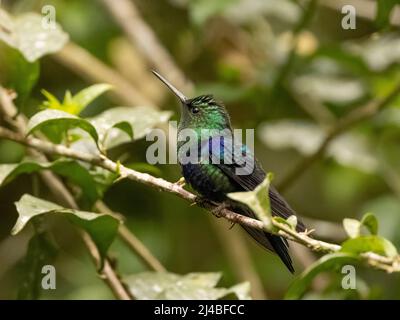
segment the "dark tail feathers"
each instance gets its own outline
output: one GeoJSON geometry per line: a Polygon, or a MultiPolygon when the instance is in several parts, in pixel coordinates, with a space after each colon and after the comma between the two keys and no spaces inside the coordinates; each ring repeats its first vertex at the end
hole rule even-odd
{"type": "Polygon", "coordinates": [[[291,258],[288,251],[288,245],[287,241],[283,238],[279,236],[274,235],[246,226],[242,226],[257,242],[265,248],[277,254],[288,269],[292,274],[295,271],[293,267],[291,258]]]}

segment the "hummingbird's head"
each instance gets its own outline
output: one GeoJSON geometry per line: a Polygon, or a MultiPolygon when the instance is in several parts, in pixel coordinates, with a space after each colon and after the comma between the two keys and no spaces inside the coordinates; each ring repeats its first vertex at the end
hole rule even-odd
{"type": "Polygon", "coordinates": [[[181,103],[181,117],[179,125],[181,128],[204,129],[214,129],[223,130],[231,127],[229,115],[224,106],[221,102],[216,101],[212,95],[203,95],[193,98],[188,98],[157,72],[153,71],[154,74],[177,96],[181,103]]]}

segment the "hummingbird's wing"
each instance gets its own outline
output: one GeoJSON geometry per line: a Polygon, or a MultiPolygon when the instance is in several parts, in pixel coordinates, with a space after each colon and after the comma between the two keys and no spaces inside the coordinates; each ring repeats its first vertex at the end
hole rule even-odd
{"type": "MultiPolygon", "coordinates": [[[[211,163],[216,166],[238,186],[238,190],[248,191],[253,190],[265,179],[266,174],[254,156],[246,146],[238,143],[235,145],[230,135],[217,138],[210,138],[205,144],[208,148],[211,163]],[[237,169],[241,169],[239,173],[237,169]]],[[[288,244],[287,240],[279,236],[272,234],[246,226],[242,226],[254,239],[264,247],[276,253],[287,267],[290,272],[294,272],[291,258],[288,251],[288,244]]],[[[280,217],[287,218],[295,213],[272,185],[269,190],[270,203],[272,214],[280,217]]],[[[256,218],[255,214],[247,207],[239,205],[232,208],[237,212],[252,218],[256,218]]],[[[301,231],[305,230],[304,225],[299,221],[297,225],[297,230],[301,231]]]]}
{"type": "MultiPolygon", "coordinates": [[[[265,178],[266,174],[262,167],[253,154],[245,145],[234,142],[231,136],[227,135],[219,139],[209,139],[210,161],[219,168],[230,178],[240,186],[245,191],[250,191],[255,189],[265,178]],[[233,160],[227,163],[226,159],[233,160]],[[240,169],[240,174],[238,174],[238,169],[240,169]],[[230,154],[232,156],[225,157],[230,154]],[[251,164],[246,166],[246,163],[251,164]]],[[[270,203],[272,214],[286,219],[292,215],[296,215],[296,213],[279,193],[272,184],[269,190],[270,203]]],[[[299,220],[296,229],[300,232],[304,232],[306,229],[305,225],[299,220]]]]}

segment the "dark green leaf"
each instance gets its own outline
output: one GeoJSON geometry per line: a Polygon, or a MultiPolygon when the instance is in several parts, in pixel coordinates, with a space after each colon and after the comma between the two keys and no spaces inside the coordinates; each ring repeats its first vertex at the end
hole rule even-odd
{"type": "Polygon", "coordinates": [[[326,271],[332,271],[336,270],[342,266],[346,264],[355,264],[359,261],[356,255],[349,253],[345,253],[342,252],[338,253],[327,254],[314,263],[303,272],[291,285],[285,295],[285,299],[299,299],[302,297],[313,280],[319,273],[326,271]]]}
{"type": "Polygon", "coordinates": [[[133,139],[134,137],[133,130],[129,122],[125,121],[117,123],[112,127],[119,129],[124,132],[128,135],[130,139],[133,139]]]}
{"type": "Polygon", "coordinates": [[[400,3],[400,1],[398,0],[377,0],[377,8],[375,22],[378,28],[382,28],[387,26],[390,22],[390,16],[392,11],[396,5],[400,3]]]}
{"type": "Polygon", "coordinates": [[[67,134],[68,130],[75,128],[79,128],[87,132],[92,138],[97,145],[98,141],[98,135],[95,127],[88,121],[73,115],[60,110],[51,109],[47,109],[36,114],[29,120],[28,127],[28,135],[38,130],[44,130],[49,129],[49,131],[46,131],[48,138],[57,143],[61,142],[63,135],[67,134]]]}
{"type": "Polygon", "coordinates": [[[58,251],[58,249],[47,233],[43,232],[35,233],[29,242],[27,252],[23,262],[24,275],[19,287],[18,294],[18,299],[29,300],[33,299],[35,300],[40,298],[41,282],[43,277],[42,268],[45,265],[51,264],[55,257],[58,251]]]}
{"type": "Polygon", "coordinates": [[[89,206],[95,202],[99,197],[95,181],[86,168],[82,167],[80,164],[73,160],[65,159],[61,159],[54,162],[44,162],[26,161],[16,164],[4,164],[0,165],[0,187],[15,179],[19,174],[30,173],[48,169],[60,175],[68,178],[73,183],[81,188],[82,195],[86,202],[87,206],[89,206]]]}
{"type": "Polygon", "coordinates": [[[359,237],[347,240],[343,243],[341,251],[350,253],[357,254],[368,252],[374,252],[378,254],[383,255],[390,257],[393,257],[397,255],[397,250],[392,243],[388,240],[382,237],[372,235],[370,236],[359,236],[359,237]]]}
{"type": "Polygon", "coordinates": [[[22,107],[24,103],[29,96],[39,77],[40,69],[38,61],[32,63],[27,61],[18,50],[8,47],[4,44],[0,43],[0,68],[1,72],[0,79],[5,87],[15,90],[17,94],[17,97],[15,103],[18,107],[22,107]]]}
{"type": "Polygon", "coordinates": [[[376,235],[378,231],[378,222],[375,216],[371,213],[366,213],[363,217],[360,222],[359,220],[346,218],[343,221],[343,225],[346,232],[351,238],[356,238],[360,236],[362,230],[361,230],[363,226],[367,228],[369,232],[373,235],[376,235]]]}
{"type": "Polygon", "coordinates": [[[101,264],[100,268],[102,268],[105,256],[109,247],[117,234],[120,221],[113,216],[106,214],[101,214],[64,208],[56,204],[26,194],[15,204],[19,215],[15,225],[13,228],[12,233],[14,235],[20,232],[31,219],[44,214],[63,214],[71,221],[86,231],[91,237],[95,243],[99,251],[101,258],[101,264]]]}
{"type": "Polygon", "coordinates": [[[378,232],[378,221],[376,217],[371,213],[366,213],[361,220],[361,225],[365,226],[369,231],[372,235],[376,235],[378,232]]]}

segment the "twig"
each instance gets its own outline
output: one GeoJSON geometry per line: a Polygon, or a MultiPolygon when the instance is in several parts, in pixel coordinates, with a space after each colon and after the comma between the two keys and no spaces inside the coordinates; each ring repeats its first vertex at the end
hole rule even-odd
{"type": "MultiPolygon", "coordinates": [[[[147,248],[128,228],[123,225],[122,224],[117,232],[122,239],[138,256],[150,269],[157,271],[165,271],[165,268],[159,261],[147,248]]],[[[2,106],[7,121],[13,124],[18,132],[24,134],[26,130],[27,119],[20,113],[17,118],[12,116],[16,113],[16,108],[12,101],[13,96],[8,95],[0,86],[0,106],[2,106]]],[[[76,201],[70,191],[64,185],[60,180],[56,184],[56,180],[59,180],[53,173],[44,171],[40,173],[42,178],[51,187],[49,188],[55,195],[59,201],[73,208],[77,207],[76,201]]],[[[111,209],[106,206],[104,202],[98,201],[96,204],[97,209],[101,212],[110,214],[111,215],[116,215],[111,209]]],[[[33,157],[45,162],[48,160],[44,155],[39,153],[35,150],[30,150],[33,157]]]]}
{"type": "Polygon", "coordinates": [[[85,49],[70,41],[62,50],[52,55],[55,59],[75,72],[84,78],[94,82],[102,82],[110,84],[115,88],[109,93],[114,93],[117,97],[122,102],[128,105],[142,105],[152,107],[154,107],[152,100],[148,98],[138,91],[133,85],[117,72],[98,59],[85,49]]]}
{"type": "MultiPolygon", "coordinates": [[[[71,208],[79,209],[77,204],[74,198],[58,177],[51,172],[43,171],[39,173],[43,180],[49,187],[49,189],[60,202],[63,203],[71,208]]],[[[116,298],[123,300],[131,300],[131,297],[129,293],[125,288],[107,259],[105,260],[103,269],[101,272],[101,278],[103,279],[113,292],[116,298]]],[[[0,105],[5,116],[9,120],[13,119],[13,122],[18,131],[22,133],[25,132],[25,120],[21,114],[14,119],[13,116],[15,115],[16,109],[12,102],[12,98],[4,89],[0,87],[0,105]]],[[[100,264],[100,258],[99,253],[95,244],[88,234],[82,231],[81,234],[82,238],[97,268],[100,264]]],[[[44,161],[48,160],[46,157],[35,150],[31,150],[31,155],[35,158],[44,161]]]]}
{"type": "MultiPolygon", "coordinates": [[[[202,201],[201,203],[196,203],[197,196],[178,185],[167,181],[163,179],[154,177],[146,173],[138,172],[116,163],[103,155],[94,155],[70,149],[62,145],[58,145],[45,141],[34,138],[26,137],[15,133],[5,128],[0,127],[0,138],[12,140],[47,154],[58,155],[86,162],[118,174],[123,178],[127,178],[141,183],[159,190],[174,194],[186,200],[191,203],[195,203],[204,208],[211,211],[217,207],[214,203],[202,201]]],[[[287,225],[279,222],[275,219],[272,219],[272,224],[278,231],[279,235],[296,242],[300,243],[314,251],[321,252],[336,252],[342,249],[340,245],[322,241],[309,237],[307,233],[300,233],[292,229],[287,225]]],[[[398,256],[391,258],[380,255],[370,252],[360,254],[360,257],[370,266],[390,272],[400,272],[400,265],[398,256]]],[[[232,222],[237,223],[261,230],[266,230],[266,226],[262,222],[236,213],[227,209],[222,209],[218,211],[221,216],[232,222]]]]}
{"type": "MultiPolygon", "coordinates": [[[[122,225],[119,228],[119,234],[121,238],[138,257],[143,261],[145,265],[147,265],[149,269],[159,272],[165,272],[166,269],[161,263],[150,251],[126,226],[122,225]]],[[[98,201],[96,205],[97,209],[101,212],[110,214],[114,214],[111,209],[109,209],[107,205],[103,201],[98,201]]]]}
{"type": "MultiPolygon", "coordinates": [[[[69,207],[75,209],[79,209],[79,208],[75,200],[69,191],[58,178],[52,172],[44,171],[39,174],[47,186],[49,186],[49,190],[54,194],[61,203],[63,203],[69,207]]],[[[113,292],[118,299],[125,300],[131,300],[131,296],[118,277],[116,272],[111,265],[108,259],[106,259],[103,270],[101,271],[100,275],[113,292]]],[[[87,248],[95,264],[96,268],[100,265],[100,258],[98,250],[95,244],[91,238],[87,233],[82,231],[80,232],[85,245],[87,248]]],[[[40,157],[40,153],[36,155],[40,157]]]]}
{"type": "MultiPolygon", "coordinates": [[[[170,79],[179,87],[186,91],[192,91],[194,86],[192,81],[186,77],[184,73],[177,65],[167,50],[159,40],[151,28],[143,19],[132,1],[122,0],[113,1],[107,0],[101,0],[124,31],[127,37],[136,47],[147,61],[170,79]]],[[[250,257],[247,252],[246,244],[239,233],[231,232],[226,229],[221,230],[218,224],[215,228],[221,231],[216,234],[227,254],[227,256],[239,276],[240,280],[249,280],[252,288],[253,297],[261,299],[266,297],[262,286],[262,282],[255,270],[250,257]],[[227,239],[222,239],[221,233],[236,243],[235,254],[232,254],[230,247],[225,245],[227,239]],[[238,265],[238,259],[240,259],[240,263],[238,265]]]]}
{"type": "Polygon", "coordinates": [[[128,0],[101,0],[127,35],[129,39],[141,52],[152,65],[157,67],[161,73],[167,75],[179,88],[191,89],[187,86],[191,86],[184,75],[174,61],[167,50],[160,43],[150,26],[143,20],[133,2],[128,0]]]}
{"type": "Polygon", "coordinates": [[[355,125],[365,120],[370,118],[389,105],[400,93],[400,85],[399,83],[391,93],[382,100],[374,101],[364,106],[359,107],[351,112],[346,116],[338,120],[337,124],[329,130],[324,140],[315,152],[311,155],[303,159],[278,185],[278,189],[282,192],[291,186],[295,180],[296,180],[317,160],[322,157],[330,143],[338,136],[355,125]]]}

